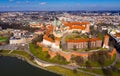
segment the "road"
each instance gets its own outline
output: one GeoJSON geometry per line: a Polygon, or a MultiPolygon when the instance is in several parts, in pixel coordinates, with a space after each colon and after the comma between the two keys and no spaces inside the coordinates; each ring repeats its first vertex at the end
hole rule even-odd
{"type": "Polygon", "coordinates": [[[15,45],[11,44],[13,45],[7,44],[9,45],[0,46],[0,50],[17,50],[18,46],[19,45],[15,45]]]}
{"type": "Polygon", "coordinates": [[[25,51],[29,51],[28,44],[8,44],[6,45],[0,46],[0,50],[12,50],[25,51]]]}

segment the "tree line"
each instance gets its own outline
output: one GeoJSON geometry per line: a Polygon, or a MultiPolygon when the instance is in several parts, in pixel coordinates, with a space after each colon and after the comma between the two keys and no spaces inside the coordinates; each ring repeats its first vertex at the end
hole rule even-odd
{"type": "Polygon", "coordinates": [[[23,24],[21,23],[9,23],[1,22],[0,20],[0,27],[2,27],[2,29],[8,29],[6,28],[16,29],[27,30],[31,32],[35,32],[33,31],[38,30],[38,28],[32,28],[28,26],[23,26],[23,24]]]}

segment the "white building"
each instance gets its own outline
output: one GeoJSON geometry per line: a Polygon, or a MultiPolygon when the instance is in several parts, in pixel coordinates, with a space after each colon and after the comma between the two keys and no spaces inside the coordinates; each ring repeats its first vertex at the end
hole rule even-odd
{"type": "Polygon", "coordinates": [[[59,46],[56,45],[55,42],[52,42],[48,40],[45,39],[44,38],[42,43],[47,46],[51,46],[50,47],[55,49],[59,49],[59,46]]]}

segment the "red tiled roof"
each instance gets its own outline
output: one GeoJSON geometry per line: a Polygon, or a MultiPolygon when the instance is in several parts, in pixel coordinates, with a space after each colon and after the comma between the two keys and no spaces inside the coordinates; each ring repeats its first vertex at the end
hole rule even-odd
{"type": "Polygon", "coordinates": [[[88,39],[78,39],[72,40],[74,39],[69,39],[65,41],[69,42],[73,42],[75,43],[82,42],[88,42],[90,40],[88,39]]]}
{"type": "Polygon", "coordinates": [[[57,37],[54,39],[60,41],[62,39],[57,37]]]}
{"type": "Polygon", "coordinates": [[[65,23],[73,25],[86,25],[91,23],[89,22],[65,22],[65,23]]]}
{"type": "Polygon", "coordinates": [[[46,32],[47,37],[53,30],[53,26],[52,27],[51,25],[47,26],[48,30],[46,32]]]}
{"type": "Polygon", "coordinates": [[[79,26],[74,25],[70,26],[70,29],[78,29],[85,30],[85,27],[83,26],[79,26]]]}
{"type": "Polygon", "coordinates": [[[94,41],[101,40],[100,38],[91,38],[90,41],[94,41]]]}
{"type": "Polygon", "coordinates": [[[53,39],[48,37],[49,36],[44,35],[43,39],[44,38],[46,40],[51,41],[49,42],[54,42],[54,40],[53,39]]]}
{"type": "Polygon", "coordinates": [[[82,25],[84,25],[91,24],[88,22],[64,22],[65,27],[66,26],[69,26],[71,30],[72,29],[78,29],[85,30],[85,26],[82,25]]]}
{"type": "Polygon", "coordinates": [[[120,37],[120,33],[116,33],[116,35],[115,33],[116,37],[120,37]]]}
{"type": "Polygon", "coordinates": [[[107,35],[105,35],[105,38],[109,38],[109,36],[107,35]]]}
{"type": "Polygon", "coordinates": [[[85,38],[87,39],[73,39],[75,40],[71,39],[67,39],[66,41],[69,42],[77,43],[82,42],[94,41],[101,40],[100,38],[89,38],[91,39],[85,38]]]}

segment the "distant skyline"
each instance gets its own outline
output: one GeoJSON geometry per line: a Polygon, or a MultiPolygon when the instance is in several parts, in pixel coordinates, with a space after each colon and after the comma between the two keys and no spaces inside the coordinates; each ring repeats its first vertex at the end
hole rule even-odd
{"type": "Polygon", "coordinates": [[[105,10],[120,10],[120,0],[0,0],[0,11],[55,11],[62,10],[60,11],[67,10],[65,11],[80,10],[86,10],[90,11],[105,10]]]}

